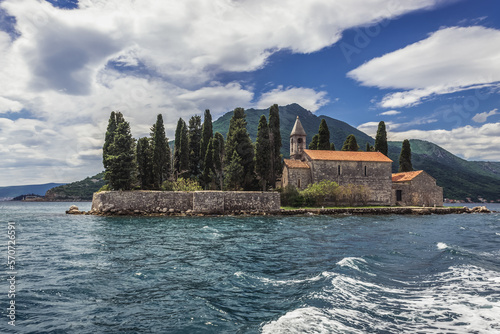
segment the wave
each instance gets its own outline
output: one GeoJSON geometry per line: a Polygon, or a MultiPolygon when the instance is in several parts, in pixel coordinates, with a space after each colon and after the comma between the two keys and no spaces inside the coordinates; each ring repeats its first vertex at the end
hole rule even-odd
{"type": "Polygon", "coordinates": [[[339,333],[343,332],[360,333],[376,331],[387,332],[422,332],[431,333],[454,332],[485,332],[498,333],[500,329],[500,291],[500,278],[497,272],[473,266],[450,267],[446,272],[434,275],[425,280],[408,284],[404,287],[390,287],[364,281],[339,274],[331,277],[331,285],[311,295],[309,304],[289,312],[276,320],[266,323],[262,328],[262,333],[301,333],[305,332],[324,333],[339,333]],[[320,308],[315,305],[319,303],[330,306],[320,308]]]}
{"type": "Polygon", "coordinates": [[[328,275],[327,273],[323,273],[315,276],[303,279],[291,279],[289,280],[275,279],[263,277],[238,271],[233,275],[239,278],[248,278],[259,281],[264,284],[275,285],[273,286],[288,285],[299,284],[303,283],[319,281],[323,277],[328,275]]]}

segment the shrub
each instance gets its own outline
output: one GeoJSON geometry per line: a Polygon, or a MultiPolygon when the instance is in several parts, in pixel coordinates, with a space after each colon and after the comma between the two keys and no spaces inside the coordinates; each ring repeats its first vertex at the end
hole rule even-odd
{"type": "Polygon", "coordinates": [[[107,191],[111,191],[112,190],[110,185],[108,184],[106,184],[102,186],[97,192],[107,191]]]}
{"type": "Polygon", "coordinates": [[[180,178],[173,182],[169,181],[165,181],[162,185],[162,190],[171,191],[196,191],[203,190],[200,184],[196,181],[197,180],[180,178]]]}
{"type": "Polygon", "coordinates": [[[337,183],[333,181],[328,180],[324,180],[317,183],[309,184],[306,189],[301,192],[301,194],[304,198],[306,205],[312,206],[319,205],[323,205],[326,203],[337,202],[338,198],[338,191],[339,187],[337,183]]]}
{"type": "Polygon", "coordinates": [[[303,197],[296,188],[292,185],[287,185],[287,186],[281,189],[280,188],[281,204],[283,206],[288,206],[297,207],[302,206],[304,202],[304,198],[303,197]]]}

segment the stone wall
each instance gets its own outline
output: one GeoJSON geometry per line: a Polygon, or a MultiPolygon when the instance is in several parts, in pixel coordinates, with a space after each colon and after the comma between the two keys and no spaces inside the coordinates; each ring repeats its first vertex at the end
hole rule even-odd
{"type": "Polygon", "coordinates": [[[276,212],[280,210],[280,194],[276,192],[234,192],[212,191],[180,192],[156,191],[109,191],[94,193],[92,204],[92,212],[98,214],[127,214],[152,213],[193,212],[211,214],[222,214],[241,211],[276,212]]]}
{"type": "Polygon", "coordinates": [[[289,185],[293,185],[298,189],[302,190],[306,188],[308,184],[312,183],[311,180],[311,170],[306,168],[289,168],[285,165],[283,172],[282,178],[283,186],[289,185]]]}
{"type": "Polygon", "coordinates": [[[392,192],[391,163],[385,162],[371,162],[349,161],[331,161],[313,160],[309,162],[313,177],[312,182],[316,183],[325,180],[329,180],[334,181],[341,185],[345,186],[349,184],[362,185],[369,189],[369,198],[366,204],[371,205],[391,205],[392,192]]]}

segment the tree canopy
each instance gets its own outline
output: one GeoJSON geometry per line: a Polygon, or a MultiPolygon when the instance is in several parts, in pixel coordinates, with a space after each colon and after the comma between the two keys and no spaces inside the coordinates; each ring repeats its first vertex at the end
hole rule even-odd
{"type": "Polygon", "coordinates": [[[408,139],[405,139],[402,144],[402,147],[401,152],[399,158],[399,172],[406,172],[413,171],[413,169],[411,159],[411,150],[410,143],[408,139]]]}

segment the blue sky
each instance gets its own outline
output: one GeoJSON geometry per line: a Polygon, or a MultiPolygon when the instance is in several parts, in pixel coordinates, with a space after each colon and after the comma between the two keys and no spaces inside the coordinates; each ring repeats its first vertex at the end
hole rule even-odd
{"type": "Polygon", "coordinates": [[[317,114],[338,118],[373,136],[379,121],[384,120],[389,130],[389,139],[417,138],[431,141],[466,159],[500,161],[500,4],[493,0],[336,0],[234,1],[230,0],[144,1],[122,0],[0,0],[0,186],[54,182],[71,182],[102,171],[101,149],[108,117],[112,110],[121,110],[130,122],[135,137],[146,136],[158,113],[163,113],[168,137],[172,138],[177,118],[187,119],[209,107],[214,118],[237,107],[267,108],[273,104],[297,103],[317,114]]]}

